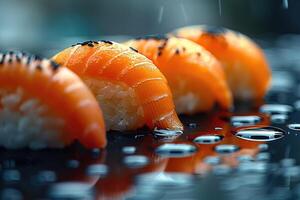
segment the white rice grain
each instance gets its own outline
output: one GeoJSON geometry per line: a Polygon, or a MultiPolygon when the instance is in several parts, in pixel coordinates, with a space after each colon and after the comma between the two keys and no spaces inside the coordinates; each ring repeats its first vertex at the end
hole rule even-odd
{"type": "Polygon", "coordinates": [[[64,120],[53,115],[49,114],[47,116],[43,114],[49,109],[47,105],[43,104],[37,99],[34,98],[30,99],[24,99],[23,94],[24,92],[22,88],[18,88],[14,91],[10,91],[0,90],[0,145],[10,149],[29,147],[33,149],[39,149],[49,147],[61,147],[64,145],[61,139],[63,128],[65,124],[64,120]]]}

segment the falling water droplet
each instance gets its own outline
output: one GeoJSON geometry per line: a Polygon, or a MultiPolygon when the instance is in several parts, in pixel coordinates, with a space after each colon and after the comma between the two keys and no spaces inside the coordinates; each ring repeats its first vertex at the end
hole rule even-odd
{"type": "Polygon", "coordinates": [[[289,5],[288,0],[283,0],[283,7],[284,9],[288,9],[289,5]]]}
{"type": "Polygon", "coordinates": [[[237,136],[239,138],[252,141],[270,141],[279,139],[283,137],[285,133],[283,130],[275,127],[257,127],[253,128],[248,128],[240,129],[236,131],[235,136],[237,136]]]}
{"type": "Polygon", "coordinates": [[[193,154],[197,151],[197,148],[195,146],[188,144],[174,144],[168,143],[160,146],[155,150],[157,154],[158,154],[163,157],[182,157],[189,156],[193,154]]]}
{"type": "Polygon", "coordinates": [[[220,142],[223,138],[223,136],[219,135],[202,135],[197,137],[192,141],[199,144],[212,144],[220,142]]]}
{"type": "Polygon", "coordinates": [[[187,22],[187,17],[185,8],[183,4],[181,2],[180,5],[183,15],[185,22],[186,24],[187,22]]]}
{"type": "Polygon", "coordinates": [[[257,116],[232,116],[230,120],[232,125],[237,127],[238,126],[243,126],[254,125],[260,122],[261,121],[261,117],[257,116]]]}
{"type": "Polygon", "coordinates": [[[161,6],[159,11],[158,20],[159,25],[162,21],[163,14],[164,10],[164,6],[161,6]]]}
{"type": "Polygon", "coordinates": [[[222,16],[222,1],[220,0],[218,0],[219,10],[219,15],[222,16]]]}

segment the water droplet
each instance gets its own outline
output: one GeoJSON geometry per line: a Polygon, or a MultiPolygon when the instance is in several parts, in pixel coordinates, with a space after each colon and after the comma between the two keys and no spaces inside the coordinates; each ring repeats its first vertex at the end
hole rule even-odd
{"type": "Polygon", "coordinates": [[[241,172],[246,173],[244,172],[248,173],[246,172],[255,173],[265,173],[267,171],[268,167],[267,163],[265,162],[243,162],[245,163],[240,163],[239,167],[238,165],[238,170],[241,172]]]}
{"type": "Polygon", "coordinates": [[[122,152],[125,154],[134,154],[136,151],[136,147],[132,146],[125,146],[122,148],[122,152]]]}
{"type": "Polygon", "coordinates": [[[189,128],[197,128],[197,124],[195,123],[189,123],[188,127],[189,125],[189,128]]]}
{"type": "Polygon", "coordinates": [[[192,141],[199,144],[212,144],[220,142],[223,138],[223,136],[219,135],[202,135],[197,137],[192,141]]]}
{"type": "Polygon", "coordinates": [[[293,111],[293,107],[289,106],[290,105],[278,104],[266,104],[260,107],[260,112],[272,115],[273,114],[288,114],[293,111]]]}
{"type": "Polygon", "coordinates": [[[258,153],[255,158],[257,162],[258,161],[268,161],[270,158],[270,153],[266,152],[261,152],[263,153],[258,153]]]}
{"type": "Polygon", "coordinates": [[[274,127],[257,127],[253,128],[248,128],[240,129],[236,131],[235,136],[237,136],[239,138],[252,141],[270,141],[282,138],[284,136],[285,132],[281,129],[274,127]]]}
{"type": "Polygon", "coordinates": [[[184,133],[182,132],[184,131],[179,130],[175,130],[159,129],[155,129],[154,132],[153,132],[156,137],[171,138],[175,138],[184,133]]]}
{"type": "Polygon", "coordinates": [[[145,135],[139,134],[140,135],[135,135],[134,138],[138,140],[143,138],[145,135]]]}
{"type": "Polygon", "coordinates": [[[80,163],[78,160],[68,160],[66,164],[68,168],[73,168],[74,169],[79,167],[80,163]]]}
{"type": "Polygon", "coordinates": [[[271,116],[271,121],[274,123],[281,124],[285,123],[288,119],[288,115],[284,114],[275,114],[271,116]]]}
{"type": "Polygon", "coordinates": [[[132,155],[130,156],[126,156],[123,160],[124,163],[130,168],[137,168],[146,166],[149,162],[149,160],[146,156],[140,155],[132,155]]]}
{"type": "Polygon", "coordinates": [[[283,172],[283,176],[288,177],[299,177],[300,175],[300,167],[298,166],[292,166],[284,168],[283,172]]]}
{"type": "Polygon", "coordinates": [[[217,165],[213,167],[212,172],[216,175],[225,175],[229,174],[232,170],[230,166],[226,165],[217,165]]]}
{"type": "Polygon", "coordinates": [[[294,106],[296,110],[300,110],[300,100],[297,100],[294,104],[294,106]]]}
{"type": "Polygon", "coordinates": [[[92,156],[94,157],[98,157],[100,155],[101,151],[99,148],[93,148],[91,151],[92,156]]]}
{"type": "Polygon", "coordinates": [[[281,160],[280,163],[282,167],[290,167],[295,165],[296,161],[295,159],[291,158],[285,158],[281,160]]]}
{"type": "Polygon", "coordinates": [[[258,149],[259,147],[259,151],[263,152],[261,151],[267,151],[269,146],[270,145],[263,143],[265,144],[259,144],[258,149]]]}
{"type": "Polygon", "coordinates": [[[300,129],[300,124],[289,124],[288,127],[289,129],[299,131],[300,129]]]}
{"type": "Polygon", "coordinates": [[[2,173],[3,179],[4,181],[11,182],[20,181],[21,177],[21,175],[19,171],[18,170],[14,170],[11,169],[3,171],[3,175],[2,173]]]}
{"type": "Polygon", "coordinates": [[[160,146],[154,151],[161,156],[166,157],[182,157],[189,156],[193,154],[197,151],[197,148],[195,146],[188,144],[174,144],[168,143],[160,146]]]}
{"type": "Polygon", "coordinates": [[[155,172],[152,172],[143,174],[137,176],[137,185],[146,186],[155,185],[159,190],[166,189],[167,189],[190,186],[193,184],[193,177],[190,175],[182,173],[155,172]]]}
{"type": "Polygon", "coordinates": [[[229,144],[221,144],[223,145],[218,145],[215,147],[215,151],[218,153],[222,154],[233,153],[239,150],[240,149],[237,145],[229,144]]]}
{"type": "Polygon", "coordinates": [[[253,157],[250,155],[241,155],[237,157],[237,158],[240,163],[245,162],[252,162],[253,161],[253,157]]]}
{"type": "Polygon", "coordinates": [[[58,183],[51,186],[48,193],[49,197],[55,199],[83,199],[90,200],[94,199],[93,197],[93,193],[94,193],[92,185],[80,182],[60,182],[62,183],[58,183]]]}
{"type": "Polygon", "coordinates": [[[135,194],[132,199],[149,199],[147,200],[154,199],[190,199],[191,189],[195,184],[194,182],[195,178],[191,175],[183,173],[156,172],[151,172],[149,173],[141,174],[136,177],[136,181],[135,194]]]}
{"type": "Polygon", "coordinates": [[[5,188],[1,190],[0,195],[0,199],[3,200],[21,200],[23,199],[22,194],[19,190],[12,188],[5,188]]]}
{"type": "Polygon", "coordinates": [[[56,181],[56,176],[55,172],[48,170],[44,170],[46,171],[40,171],[37,176],[37,181],[41,183],[45,183],[54,182],[56,181]]]}
{"type": "Polygon", "coordinates": [[[280,92],[290,92],[293,87],[295,83],[295,80],[291,73],[290,73],[286,71],[277,71],[272,74],[272,81],[270,90],[276,92],[277,94],[280,92]]]}
{"type": "Polygon", "coordinates": [[[261,117],[257,116],[235,116],[231,117],[231,123],[232,125],[237,127],[238,126],[245,126],[254,125],[260,122],[261,121],[261,117]]]}
{"type": "Polygon", "coordinates": [[[216,156],[208,156],[204,158],[204,162],[211,165],[218,165],[220,162],[220,157],[216,156]]]}
{"type": "Polygon", "coordinates": [[[86,173],[90,176],[98,176],[98,175],[102,176],[107,174],[108,173],[108,169],[106,165],[102,164],[91,164],[93,165],[89,165],[86,170],[86,173]]]}

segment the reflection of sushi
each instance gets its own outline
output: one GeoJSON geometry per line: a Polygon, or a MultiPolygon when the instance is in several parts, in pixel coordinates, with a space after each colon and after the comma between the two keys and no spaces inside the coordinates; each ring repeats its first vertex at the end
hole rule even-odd
{"type": "Polygon", "coordinates": [[[136,129],[146,124],[151,128],[182,129],[182,125],[177,116],[172,99],[172,95],[170,91],[165,78],[153,63],[148,59],[142,55],[136,53],[134,49],[129,48],[123,45],[108,41],[90,41],[78,44],[64,50],[53,57],[53,60],[69,68],[79,75],[92,90],[100,104],[104,114],[107,129],[121,130],[136,129]]]}
{"type": "Polygon", "coordinates": [[[227,29],[205,26],[192,26],[182,28],[176,31],[176,35],[193,41],[201,45],[209,51],[223,64],[224,70],[228,79],[228,83],[235,98],[240,99],[261,99],[265,94],[269,86],[271,78],[270,71],[265,57],[262,51],[255,43],[245,36],[239,33],[234,32],[227,29]]]}
{"type": "Polygon", "coordinates": [[[93,95],[81,80],[72,72],[66,68],[61,67],[52,61],[41,59],[35,56],[28,56],[22,53],[9,52],[5,54],[0,53],[0,145],[9,148],[20,148],[28,146],[35,149],[49,147],[60,147],[68,144],[77,139],[87,147],[104,147],[106,143],[104,123],[101,111],[93,95]]]}
{"type": "Polygon", "coordinates": [[[185,39],[172,37],[168,38],[162,37],[147,37],[129,41],[125,43],[127,45],[137,49],[139,53],[143,54],[154,62],[166,77],[172,91],[177,112],[182,113],[192,113],[210,110],[217,101],[223,108],[228,109],[232,105],[231,94],[228,87],[220,64],[210,53],[200,46],[195,43],[185,39]]]}

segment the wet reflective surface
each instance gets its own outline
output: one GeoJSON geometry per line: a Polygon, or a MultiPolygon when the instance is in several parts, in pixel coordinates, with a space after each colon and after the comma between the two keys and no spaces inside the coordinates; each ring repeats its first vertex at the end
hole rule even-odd
{"type": "Polygon", "coordinates": [[[279,139],[285,136],[285,131],[281,129],[275,127],[267,126],[255,126],[257,127],[246,128],[242,128],[235,131],[234,134],[236,136],[239,138],[247,140],[258,141],[270,141],[279,139]]]}
{"type": "MultiPolygon", "coordinates": [[[[97,149],[86,150],[77,143],[68,148],[56,150],[52,149],[39,151],[21,150],[8,151],[0,148],[0,199],[126,199],[130,200],[143,199],[216,199],[220,200],[235,199],[283,200],[300,199],[300,91],[300,61],[295,58],[295,62],[291,62],[283,49],[291,48],[285,46],[287,38],[279,38],[276,43],[276,48],[267,47],[266,51],[273,68],[273,86],[266,98],[265,102],[237,104],[232,113],[216,110],[208,114],[199,114],[192,116],[180,116],[185,126],[185,131],[181,133],[159,130],[151,131],[144,129],[133,132],[112,132],[108,134],[108,147],[104,150],[97,149]]],[[[291,40],[300,46],[300,38],[291,40]]]]}

